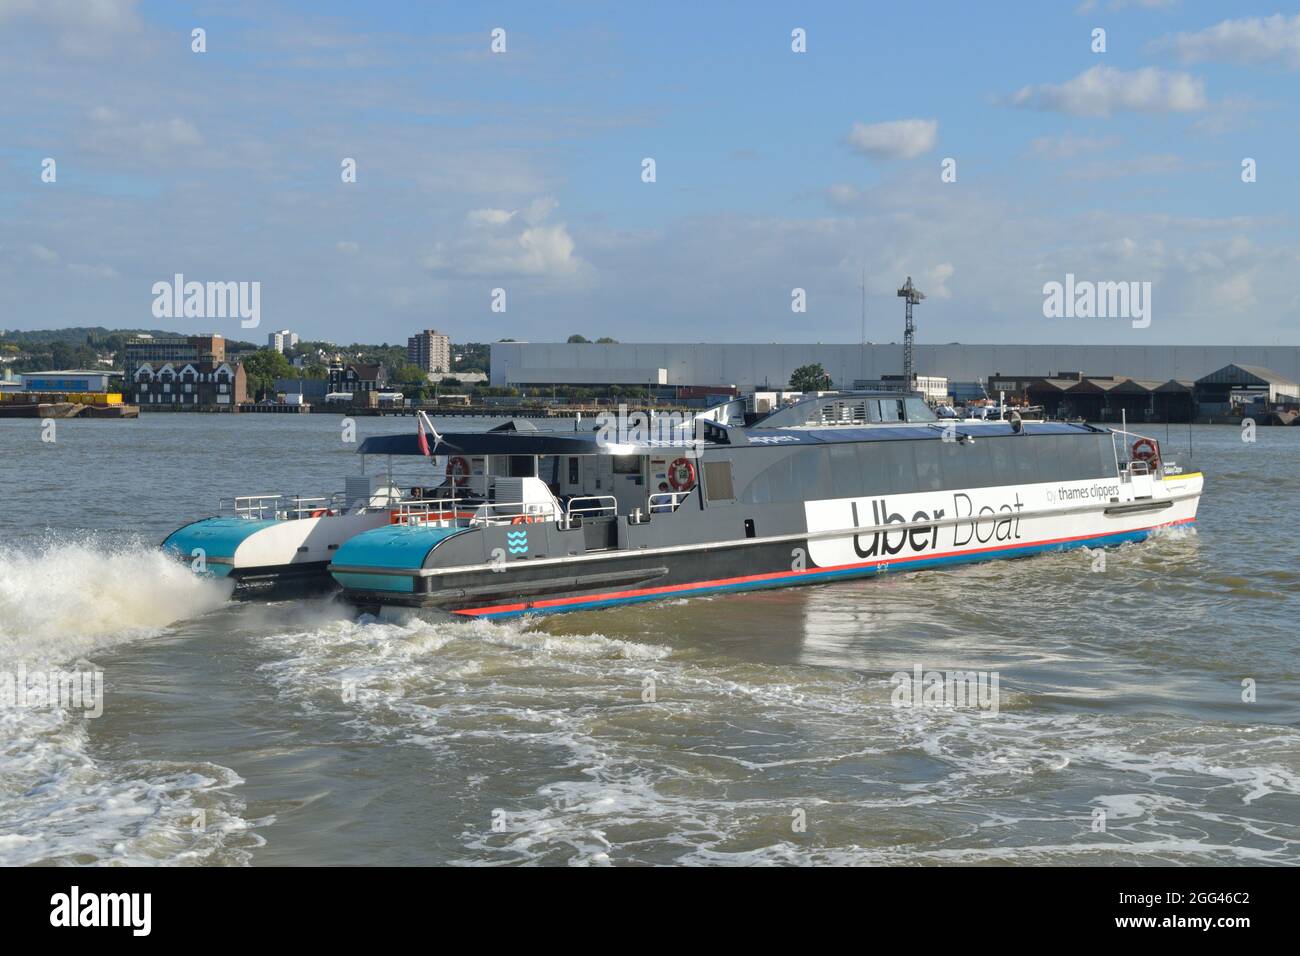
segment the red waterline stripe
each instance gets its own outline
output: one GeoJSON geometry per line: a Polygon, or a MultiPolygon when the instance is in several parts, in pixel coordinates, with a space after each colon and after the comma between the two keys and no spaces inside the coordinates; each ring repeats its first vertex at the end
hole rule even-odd
{"type": "MultiPolygon", "coordinates": [[[[530,608],[545,608],[647,595],[668,594],[689,590],[795,577],[811,574],[821,574],[867,567],[875,567],[958,556],[976,555],[1020,548],[1048,546],[1054,544],[1106,537],[1111,535],[1095,533],[965,550],[959,550],[806,569],[802,571],[783,571],[641,589],[632,589],[601,594],[576,596],[538,601],[459,610],[453,613],[469,616],[526,610],[530,608]]],[[[1192,523],[1196,518],[1187,518],[1142,528],[1116,530],[1110,534],[1129,534],[1192,523]]]]}

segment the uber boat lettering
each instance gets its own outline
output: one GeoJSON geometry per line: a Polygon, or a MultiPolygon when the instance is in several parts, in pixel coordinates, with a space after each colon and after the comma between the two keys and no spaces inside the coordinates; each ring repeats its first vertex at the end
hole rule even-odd
{"type": "MultiPolygon", "coordinates": [[[[863,520],[867,502],[851,501],[852,526],[859,527],[926,522],[936,522],[927,526],[892,531],[886,530],[853,536],[853,548],[858,557],[863,559],[881,555],[897,555],[906,549],[912,553],[939,550],[941,543],[953,547],[962,547],[972,542],[1007,541],[1021,539],[1020,516],[1024,504],[1017,490],[1010,502],[976,505],[969,494],[962,492],[953,493],[951,511],[945,508],[892,510],[887,498],[870,499],[870,520],[863,520]],[[937,523],[946,517],[960,520],[942,529],[937,523]]],[[[816,528],[810,524],[810,531],[834,530],[834,527],[816,528]]]]}

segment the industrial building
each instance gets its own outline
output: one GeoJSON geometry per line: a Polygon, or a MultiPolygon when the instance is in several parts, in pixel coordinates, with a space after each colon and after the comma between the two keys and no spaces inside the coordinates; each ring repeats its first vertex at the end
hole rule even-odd
{"type": "Polygon", "coordinates": [[[1300,385],[1293,379],[1289,380],[1271,369],[1255,366],[1230,364],[1198,379],[1195,384],[1196,400],[1203,413],[1213,415],[1231,413],[1235,407],[1258,405],[1269,407],[1300,405],[1300,385]]]}
{"type": "MultiPolygon", "coordinates": [[[[879,380],[902,371],[904,359],[902,344],[783,344],[537,343],[503,342],[491,344],[491,384],[495,386],[688,385],[734,385],[742,392],[784,388],[796,367],[819,363],[829,374],[835,387],[850,387],[858,380],[879,380]]],[[[953,343],[915,345],[915,368],[918,375],[946,377],[953,389],[999,377],[1020,376],[1025,384],[1061,370],[1075,370],[1086,377],[1107,375],[1147,382],[1190,382],[1228,365],[1264,368],[1287,382],[1300,381],[1300,346],[1072,345],[969,345],[953,343]]]]}
{"type": "Polygon", "coordinates": [[[1020,391],[1005,390],[1007,395],[1026,399],[1029,404],[1042,407],[1049,417],[1080,418],[1092,421],[1118,421],[1125,417],[1132,422],[1155,421],[1189,422],[1194,414],[1192,381],[1170,379],[1164,382],[1116,376],[1085,376],[1080,373],[1062,373],[1049,377],[1043,377],[1027,382],[1020,391]]]}
{"type": "Polygon", "coordinates": [[[65,393],[98,393],[107,392],[112,373],[101,370],[62,370],[26,373],[20,374],[21,389],[26,392],[65,393]]]}
{"type": "Polygon", "coordinates": [[[147,363],[156,369],[166,364],[181,365],[193,363],[206,363],[215,367],[227,361],[225,338],[218,334],[190,336],[154,336],[143,334],[127,340],[124,350],[124,375],[128,381],[134,381],[136,369],[147,363]]]}
{"type": "Polygon", "coordinates": [[[908,391],[913,390],[921,392],[927,401],[933,404],[948,402],[951,393],[948,379],[942,376],[922,375],[913,375],[910,385],[905,383],[905,375],[887,375],[878,380],[854,379],[853,389],[876,391],[908,391]]]}

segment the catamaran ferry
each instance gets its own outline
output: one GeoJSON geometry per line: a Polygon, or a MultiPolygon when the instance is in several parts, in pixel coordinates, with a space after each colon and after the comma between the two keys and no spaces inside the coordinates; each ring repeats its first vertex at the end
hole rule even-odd
{"type": "Polygon", "coordinates": [[[920,396],[881,391],[822,394],[758,417],[746,414],[743,402],[723,404],[679,425],[675,434],[550,433],[511,423],[488,432],[435,435],[432,449],[424,433],[370,438],[359,447],[361,455],[446,455],[440,484],[392,510],[383,526],[352,535],[335,548],[327,570],[347,598],[364,609],[393,606],[438,608],[465,616],[496,618],[594,608],[710,593],[806,584],[1082,547],[1104,547],[1144,539],[1159,529],[1194,523],[1203,478],[1165,459],[1155,438],[1077,423],[938,421],[920,396]]]}
{"type": "Polygon", "coordinates": [[[417,433],[368,438],[357,451],[364,456],[388,456],[388,475],[348,478],[346,492],[329,500],[256,496],[236,501],[236,515],[195,521],[168,537],[163,547],[246,588],[337,587],[359,608],[437,608],[466,616],[495,618],[586,609],[710,593],[808,584],[1082,547],[1104,547],[1144,539],[1159,529],[1194,523],[1203,477],[1165,458],[1155,438],[1081,423],[938,420],[919,395],[849,391],[812,397],[761,416],[746,414],[743,401],[720,405],[665,430],[640,427],[552,433],[515,421],[486,432],[439,435],[422,420],[417,433]],[[396,488],[391,463],[404,455],[435,462],[428,487],[396,488]]]}

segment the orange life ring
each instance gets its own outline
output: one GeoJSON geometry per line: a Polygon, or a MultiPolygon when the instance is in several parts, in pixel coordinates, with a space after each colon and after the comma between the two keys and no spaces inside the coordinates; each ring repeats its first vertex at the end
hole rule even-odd
{"type": "Polygon", "coordinates": [[[686,458],[678,458],[670,464],[667,475],[669,483],[675,491],[682,491],[689,490],[696,485],[697,474],[693,462],[686,458]]]}
{"type": "Polygon", "coordinates": [[[510,522],[511,525],[530,524],[535,522],[535,517],[531,515],[519,515],[512,518],[510,522]]]}
{"type": "Polygon", "coordinates": [[[1158,445],[1154,440],[1147,438],[1140,438],[1132,444],[1131,453],[1134,460],[1143,461],[1153,468],[1159,464],[1159,454],[1158,445]]]}
{"type": "Polygon", "coordinates": [[[471,469],[469,461],[461,456],[455,456],[448,459],[446,469],[446,475],[451,478],[457,487],[467,486],[471,469]]]}
{"type": "Polygon", "coordinates": [[[334,516],[334,512],[330,509],[327,508],[315,509],[311,514],[311,518],[315,518],[329,516],[334,516]]]}

